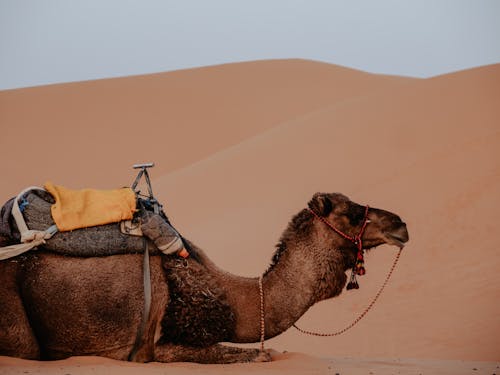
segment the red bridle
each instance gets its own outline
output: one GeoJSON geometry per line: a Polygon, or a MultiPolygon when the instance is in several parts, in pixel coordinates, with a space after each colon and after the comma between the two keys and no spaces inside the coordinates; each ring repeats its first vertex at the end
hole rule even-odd
{"type": "Polygon", "coordinates": [[[355,279],[355,275],[363,276],[366,272],[364,265],[364,261],[363,248],[362,237],[368,223],[368,212],[369,208],[368,204],[365,208],[365,212],[362,226],[358,234],[354,236],[350,236],[343,232],[338,229],[325,219],[309,208],[309,210],[313,215],[324,223],[330,228],[342,237],[350,241],[355,244],[358,250],[356,260],[355,266],[353,268],[353,274],[351,277],[351,281],[348,285],[346,289],[359,288],[359,287],[355,279]]]}

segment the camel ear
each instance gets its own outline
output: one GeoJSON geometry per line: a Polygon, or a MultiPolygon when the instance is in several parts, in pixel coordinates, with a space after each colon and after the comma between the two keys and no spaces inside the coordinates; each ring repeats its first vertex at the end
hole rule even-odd
{"type": "Polygon", "coordinates": [[[333,203],[327,193],[316,193],[308,204],[309,208],[317,214],[321,216],[328,216],[333,209],[333,203]]]}

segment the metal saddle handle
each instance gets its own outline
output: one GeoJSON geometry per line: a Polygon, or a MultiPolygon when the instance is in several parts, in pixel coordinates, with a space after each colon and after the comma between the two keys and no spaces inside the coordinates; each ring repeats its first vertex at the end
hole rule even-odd
{"type": "Polygon", "coordinates": [[[150,177],[148,172],[148,168],[154,167],[154,163],[150,162],[151,163],[134,164],[132,169],[140,169],[140,170],[131,187],[138,195],[140,191],[136,191],[137,186],[143,176],[144,176],[146,183],[148,191],[148,199],[150,203],[151,203],[153,207],[154,213],[159,214],[162,210],[162,206],[154,196],[151,183],[150,177]]]}

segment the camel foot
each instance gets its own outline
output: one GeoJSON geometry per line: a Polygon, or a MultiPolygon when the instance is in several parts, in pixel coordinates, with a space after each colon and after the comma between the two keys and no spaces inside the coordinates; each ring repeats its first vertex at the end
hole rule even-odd
{"type": "Polygon", "coordinates": [[[252,362],[270,362],[272,361],[272,357],[270,351],[268,350],[260,351],[260,349],[258,355],[254,358],[252,362]]]}

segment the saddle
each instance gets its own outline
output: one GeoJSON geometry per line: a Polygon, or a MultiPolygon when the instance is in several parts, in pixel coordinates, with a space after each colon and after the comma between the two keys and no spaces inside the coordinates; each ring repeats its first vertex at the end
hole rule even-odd
{"type": "MultiPolygon", "coordinates": [[[[141,196],[140,192],[136,190],[137,178],[132,187],[110,191],[86,189],[77,192],[48,182],[44,189],[35,187],[27,188],[16,197],[9,200],[2,208],[0,215],[0,260],[9,258],[39,247],[49,251],[69,256],[85,257],[104,256],[133,253],[143,253],[147,247],[150,255],[178,253],[183,257],[187,256],[181,236],[171,225],[161,206],[150,191],[150,197],[141,196]]],[[[145,172],[148,177],[147,182],[150,190],[149,176],[144,166],[138,178],[145,172]]]]}

